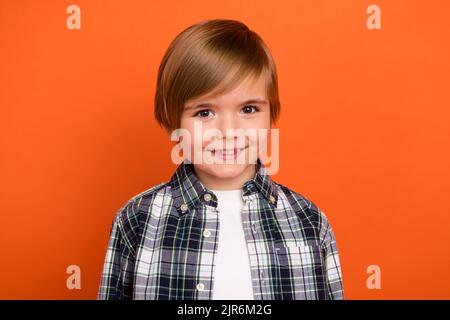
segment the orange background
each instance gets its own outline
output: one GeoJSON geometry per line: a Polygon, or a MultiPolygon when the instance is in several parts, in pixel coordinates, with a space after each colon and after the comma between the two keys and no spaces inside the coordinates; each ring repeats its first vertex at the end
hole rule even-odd
{"type": "Polygon", "coordinates": [[[263,37],[271,49],[278,67],[282,110],[280,122],[280,172],[272,178],[313,200],[329,217],[338,242],[346,299],[450,299],[450,221],[449,84],[450,30],[448,1],[261,1],[21,1],[0,2],[0,118],[1,232],[0,299],[96,299],[113,214],[132,196],[170,177],[176,167],[170,160],[171,143],[153,119],[153,96],[159,63],[170,41],[186,27],[205,18],[227,18],[241,20],[263,37]],[[368,30],[366,8],[373,2],[381,7],[381,30],[368,30]],[[71,3],[81,7],[81,30],[68,30],[66,9],[71,3]],[[71,263],[81,267],[81,290],[68,290],[66,269],[71,263]],[[381,273],[381,290],[368,290],[366,267],[379,264],[381,273]]]}

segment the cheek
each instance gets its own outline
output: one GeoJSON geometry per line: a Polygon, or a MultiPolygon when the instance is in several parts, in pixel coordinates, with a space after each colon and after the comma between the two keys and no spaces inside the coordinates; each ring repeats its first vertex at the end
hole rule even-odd
{"type": "Polygon", "coordinates": [[[196,151],[202,151],[193,149],[197,147],[195,146],[200,146],[204,148],[211,142],[213,138],[207,139],[207,131],[205,134],[205,130],[209,128],[199,121],[195,122],[194,120],[189,120],[181,121],[181,128],[187,131],[190,138],[188,143],[189,149],[196,151]]]}
{"type": "Polygon", "coordinates": [[[245,119],[245,121],[242,121],[242,125],[246,127],[247,128],[252,128],[257,130],[260,129],[269,129],[271,124],[270,117],[270,113],[264,111],[257,114],[251,119],[245,119]]]}
{"type": "Polygon", "coordinates": [[[193,125],[194,123],[192,118],[187,116],[183,114],[180,119],[180,128],[186,129],[189,130],[193,129],[194,125],[193,125]]]}
{"type": "Polygon", "coordinates": [[[182,117],[180,120],[180,132],[182,133],[184,142],[183,140],[182,145],[185,150],[190,149],[192,149],[193,145],[194,130],[194,126],[193,121],[189,121],[191,120],[182,117]]]}
{"type": "Polygon", "coordinates": [[[271,126],[270,121],[270,117],[267,117],[263,116],[265,117],[260,117],[246,123],[246,130],[251,129],[252,132],[256,132],[256,137],[252,136],[250,140],[254,142],[256,142],[256,140],[267,140],[267,137],[270,131],[271,126]]]}

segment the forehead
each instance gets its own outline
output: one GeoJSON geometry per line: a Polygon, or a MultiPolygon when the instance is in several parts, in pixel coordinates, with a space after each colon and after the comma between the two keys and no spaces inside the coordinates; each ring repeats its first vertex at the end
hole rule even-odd
{"type": "Polygon", "coordinates": [[[214,91],[203,95],[194,99],[191,99],[186,102],[186,106],[191,106],[195,104],[202,103],[208,103],[219,104],[229,102],[235,102],[239,103],[241,100],[250,98],[255,99],[267,100],[267,91],[266,78],[263,72],[259,77],[251,76],[248,77],[239,83],[235,88],[228,92],[218,94],[214,91]]]}

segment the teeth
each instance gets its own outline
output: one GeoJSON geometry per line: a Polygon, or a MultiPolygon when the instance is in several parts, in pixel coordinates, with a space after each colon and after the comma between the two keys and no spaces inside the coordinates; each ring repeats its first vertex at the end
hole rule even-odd
{"type": "Polygon", "coordinates": [[[247,147],[242,147],[244,148],[225,149],[211,149],[207,151],[211,152],[215,152],[217,156],[221,157],[226,156],[224,157],[233,156],[239,153],[245,149],[247,147]]]}
{"type": "Polygon", "coordinates": [[[237,154],[245,148],[240,148],[238,149],[219,149],[213,150],[220,156],[234,156],[236,152],[237,154]]]}
{"type": "Polygon", "coordinates": [[[216,152],[220,152],[222,153],[233,154],[236,150],[239,151],[243,149],[241,149],[231,149],[227,150],[216,150],[216,152]]]}
{"type": "Polygon", "coordinates": [[[235,152],[235,150],[218,150],[218,152],[224,154],[229,155],[233,155],[235,152]]]}

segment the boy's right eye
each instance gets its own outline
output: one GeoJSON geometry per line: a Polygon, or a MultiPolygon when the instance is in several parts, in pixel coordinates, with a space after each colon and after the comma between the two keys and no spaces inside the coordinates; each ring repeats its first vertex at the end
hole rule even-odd
{"type": "Polygon", "coordinates": [[[194,114],[195,117],[207,117],[211,115],[211,110],[207,109],[202,109],[204,110],[201,110],[194,114]]]}

